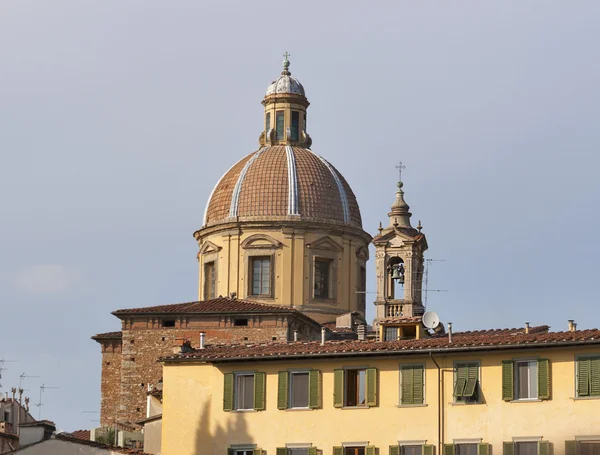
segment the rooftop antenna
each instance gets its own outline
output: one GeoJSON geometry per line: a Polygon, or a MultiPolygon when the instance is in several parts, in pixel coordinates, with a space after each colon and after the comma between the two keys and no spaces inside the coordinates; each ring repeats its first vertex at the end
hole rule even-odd
{"type": "Polygon", "coordinates": [[[429,289],[428,287],[429,267],[432,262],[446,262],[445,260],[433,259],[425,259],[425,264],[423,284],[423,289],[424,293],[423,298],[423,304],[425,308],[427,308],[428,292],[447,292],[447,290],[435,289],[429,289]]]}
{"type": "Polygon", "coordinates": [[[19,389],[22,389],[22,385],[23,381],[27,378],[40,378],[40,376],[35,376],[27,375],[24,371],[20,376],[19,389]]]}
{"type": "Polygon", "coordinates": [[[47,389],[58,389],[61,387],[57,387],[47,386],[43,383],[40,387],[40,397],[39,401],[40,402],[35,405],[39,408],[38,419],[39,420],[41,420],[41,410],[43,405],[42,400],[42,393],[47,389]]]}
{"type": "MultiPolygon", "coordinates": [[[[2,371],[6,370],[7,369],[4,365],[5,363],[9,363],[16,362],[15,360],[7,360],[3,357],[4,358],[0,359],[0,382],[2,378],[2,371]]],[[[0,387],[2,387],[1,381],[0,383],[0,387]]]]}

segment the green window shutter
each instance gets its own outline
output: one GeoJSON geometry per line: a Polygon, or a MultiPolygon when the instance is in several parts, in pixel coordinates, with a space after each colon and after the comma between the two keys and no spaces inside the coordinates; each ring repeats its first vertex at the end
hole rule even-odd
{"type": "Polygon", "coordinates": [[[478,455],[489,455],[490,453],[490,445],[487,443],[479,443],[478,446],[478,455]]]}
{"type": "Polygon", "coordinates": [[[434,446],[432,445],[423,445],[423,455],[434,455],[434,446]]]}
{"type": "Polygon", "coordinates": [[[265,410],[265,390],[266,376],[264,372],[258,372],[254,374],[254,410],[265,410]]]}
{"type": "Polygon", "coordinates": [[[503,455],[514,455],[514,443],[512,442],[503,442],[503,455]]]}
{"type": "Polygon", "coordinates": [[[538,444],[538,455],[550,455],[550,443],[547,441],[540,441],[538,444]]]}
{"type": "Polygon", "coordinates": [[[287,448],[276,448],[276,455],[287,455],[287,448]]]}
{"type": "Polygon", "coordinates": [[[573,440],[569,441],[565,441],[565,455],[577,455],[577,441],[573,440]]]}
{"type": "Polygon", "coordinates": [[[424,388],[424,370],[422,366],[417,366],[413,368],[413,404],[423,404],[423,400],[424,396],[423,392],[424,388]]]}
{"type": "Polygon", "coordinates": [[[229,448],[227,449],[228,455],[233,455],[234,453],[233,449],[229,448]]]}
{"type": "Polygon", "coordinates": [[[334,448],[333,446],[333,455],[343,455],[343,447],[339,446],[335,446],[334,448]]]}
{"type": "Polygon", "coordinates": [[[443,455],[454,455],[455,453],[455,448],[454,444],[444,444],[443,447],[443,455]]]}
{"type": "Polygon", "coordinates": [[[454,397],[457,398],[462,397],[466,386],[468,374],[468,365],[462,364],[457,366],[456,375],[456,381],[454,389],[454,397]]]}
{"type": "Polygon", "coordinates": [[[401,371],[402,375],[402,389],[401,404],[414,404],[413,391],[413,367],[403,367],[401,371]]]}
{"type": "Polygon", "coordinates": [[[550,399],[551,386],[550,381],[550,367],[548,359],[539,359],[537,363],[538,363],[538,398],[544,400],[550,399]]]}
{"type": "Polygon", "coordinates": [[[321,404],[321,374],[319,370],[309,370],[309,407],[312,409],[319,408],[321,404]]]}
{"type": "Polygon", "coordinates": [[[365,455],[374,455],[376,454],[376,450],[375,446],[366,446],[365,449],[365,455]]]}
{"type": "Polygon", "coordinates": [[[282,410],[288,408],[288,399],[289,395],[288,388],[288,381],[289,373],[286,371],[280,371],[278,374],[278,409],[282,410]]]}
{"type": "MultiPolygon", "coordinates": [[[[513,361],[502,361],[502,396],[504,401],[512,401],[514,398],[514,393],[513,370],[514,370],[513,361]]],[[[512,455],[511,453],[507,455],[512,455]]]]}
{"type": "Polygon", "coordinates": [[[389,449],[389,455],[400,455],[400,446],[398,445],[394,445],[396,446],[390,446],[389,449]]]}
{"type": "Polygon", "coordinates": [[[580,358],[577,362],[577,368],[578,374],[577,383],[578,381],[577,390],[577,396],[589,396],[590,391],[589,386],[590,373],[591,359],[587,358],[580,358]]]}
{"type": "Polygon", "coordinates": [[[312,447],[308,448],[308,455],[317,455],[317,448],[315,447],[312,447]]]}
{"type": "Polygon", "coordinates": [[[262,449],[254,449],[253,451],[253,455],[262,455],[263,453],[262,449]]]}
{"type": "MultiPolygon", "coordinates": [[[[334,408],[340,408],[343,406],[344,398],[344,370],[339,369],[334,371],[334,408]]],[[[334,447],[334,455],[336,454],[334,447]]],[[[342,455],[341,451],[339,455],[342,455]]]]}
{"type": "Polygon", "coordinates": [[[234,376],[232,373],[224,374],[224,385],[223,408],[224,411],[233,411],[234,380],[234,376]]]}
{"type": "Polygon", "coordinates": [[[590,396],[600,396],[600,357],[590,359],[590,396]]]}
{"type": "Polygon", "coordinates": [[[368,368],[366,371],[366,400],[368,406],[377,406],[377,370],[374,368],[368,368]]]}

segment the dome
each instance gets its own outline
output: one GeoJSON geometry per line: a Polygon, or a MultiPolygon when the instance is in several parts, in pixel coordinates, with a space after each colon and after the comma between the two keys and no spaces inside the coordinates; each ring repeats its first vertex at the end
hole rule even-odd
{"type": "Polygon", "coordinates": [[[245,157],[228,170],[215,187],[209,198],[205,212],[203,226],[209,226],[236,220],[243,221],[306,221],[349,226],[362,229],[361,215],[354,193],[342,175],[328,162],[308,149],[295,146],[276,145],[262,148],[245,157]]]}
{"type": "Polygon", "coordinates": [[[283,93],[291,94],[295,94],[305,96],[305,92],[303,87],[301,83],[295,78],[288,74],[283,74],[279,77],[269,85],[266,92],[266,96],[283,93]]]}

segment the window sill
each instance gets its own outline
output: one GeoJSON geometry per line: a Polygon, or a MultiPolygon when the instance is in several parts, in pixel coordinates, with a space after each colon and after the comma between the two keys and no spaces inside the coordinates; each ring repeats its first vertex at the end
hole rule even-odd
{"type": "Polygon", "coordinates": [[[585,397],[571,397],[572,400],[577,401],[598,400],[600,400],[600,396],[591,396],[587,397],[587,396],[585,397]]]}
{"type": "Polygon", "coordinates": [[[229,412],[238,413],[253,413],[258,412],[257,410],[253,409],[236,409],[229,412]]]}
{"type": "Polygon", "coordinates": [[[364,405],[365,406],[360,405],[362,406],[344,406],[341,408],[339,409],[345,410],[349,410],[364,409],[368,409],[371,407],[364,405]]]}
{"type": "Polygon", "coordinates": [[[543,400],[536,398],[529,398],[525,399],[518,399],[509,401],[509,403],[526,403],[539,402],[546,401],[548,400],[543,400]]]}
{"type": "Polygon", "coordinates": [[[300,407],[296,408],[288,408],[284,410],[290,412],[305,411],[312,411],[313,409],[314,408],[306,407],[300,407]]]}
{"type": "Polygon", "coordinates": [[[450,402],[448,403],[452,406],[464,406],[479,405],[486,404],[482,402],[450,402]]]}
{"type": "Polygon", "coordinates": [[[422,407],[426,407],[429,405],[427,404],[400,404],[395,406],[398,408],[407,408],[422,407]]]}

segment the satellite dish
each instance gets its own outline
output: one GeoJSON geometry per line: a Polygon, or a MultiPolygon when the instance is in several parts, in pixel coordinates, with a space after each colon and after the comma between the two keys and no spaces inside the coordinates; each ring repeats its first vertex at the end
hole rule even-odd
{"type": "Polygon", "coordinates": [[[434,312],[425,312],[422,317],[422,321],[424,326],[429,329],[434,329],[440,324],[440,320],[438,315],[434,312]]]}

